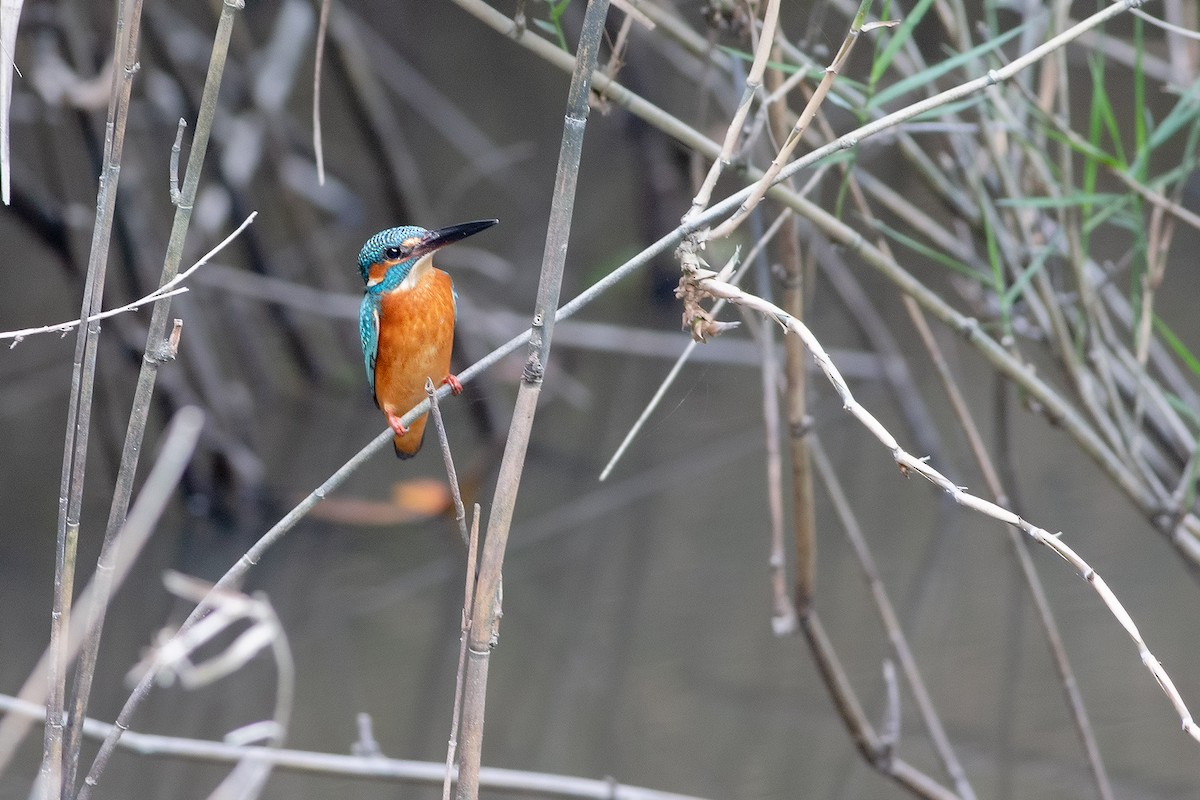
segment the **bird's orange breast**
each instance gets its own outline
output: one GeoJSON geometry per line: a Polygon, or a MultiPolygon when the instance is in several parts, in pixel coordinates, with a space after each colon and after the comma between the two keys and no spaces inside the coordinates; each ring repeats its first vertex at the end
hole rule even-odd
{"type": "MultiPolygon", "coordinates": [[[[455,318],[452,283],[448,274],[432,267],[414,288],[394,290],[381,296],[378,345],[375,366],[375,398],[381,409],[401,416],[426,398],[425,379],[430,379],[439,386],[449,373],[455,318]]],[[[411,425],[408,433],[395,439],[397,452],[406,455],[416,454],[423,440],[426,417],[422,416],[411,425]]]]}

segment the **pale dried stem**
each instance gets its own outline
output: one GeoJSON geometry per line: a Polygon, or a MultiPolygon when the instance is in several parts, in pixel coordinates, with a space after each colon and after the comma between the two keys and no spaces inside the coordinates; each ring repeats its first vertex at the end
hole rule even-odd
{"type": "Polygon", "coordinates": [[[711,277],[703,270],[695,274],[696,287],[699,291],[755,309],[799,336],[842,400],[843,406],[887,448],[905,475],[916,472],[944,491],[959,505],[1019,529],[1035,541],[1049,548],[1072,566],[1092,587],[1135,644],[1141,660],[1157,681],[1179,715],[1185,732],[1200,742],[1200,729],[1166,671],[1149,649],[1129,614],[1098,573],[1059,536],[1032,524],[1005,508],[965,491],[923,460],[908,453],[879,421],[853,397],[845,381],[819,342],[804,324],[771,303],[711,277]]]}
{"type": "Polygon", "coordinates": [[[425,389],[429,405],[429,414],[435,424],[440,450],[446,470],[448,482],[455,511],[455,518],[462,542],[465,546],[469,541],[464,504],[461,497],[461,491],[443,418],[441,414],[437,390],[432,379],[426,378],[425,389]]]}
{"type": "Polygon", "coordinates": [[[767,170],[754,186],[749,196],[732,216],[708,234],[706,239],[720,239],[729,236],[766,195],[767,191],[776,181],[783,167],[787,164],[809,125],[819,110],[835,81],[840,70],[848,58],[861,33],[868,2],[864,2],[837,54],[826,69],[820,82],[767,170]]]}
{"type": "MultiPolygon", "coordinates": [[[[442,763],[391,758],[380,755],[369,740],[369,729],[360,733],[360,746],[369,753],[356,755],[253,746],[228,742],[169,736],[127,730],[121,738],[121,748],[134,757],[156,757],[222,764],[250,760],[273,764],[276,768],[299,774],[364,779],[426,787],[441,785],[446,767],[442,763]]],[[[556,798],[590,798],[597,800],[704,800],[701,798],[624,784],[616,781],[520,770],[484,767],[481,771],[481,785],[488,790],[522,796],[556,798]]],[[[44,717],[44,706],[0,694],[0,709],[5,715],[27,718],[31,723],[44,717]]],[[[95,739],[104,739],[115,726],[89,717],[83,724],[85,736],[95,739]]]]}
{"type": "Polygon", "coordinates": [[[882,741],[872,726],[826,633],[815,609],[799,619],[800,626],[825,684],[829,690],[837,710],[864,759],[869,765],[916,795],[931,800],[962,800],[956,793],[939,784],[927,775],[901,759],[882,741]]]}
{"type": "MultiPolygon", "coordinates": [[[[674,363],[600,474],[598,480],[602,481],[606,480],[647,421],[694,352],[699,343],[690,339],[674,363]]],[[[762,237],[752,246],[736,271],[729,279],[731,283],[738,284],[748,267],[780,229],[785,219],[792,215],[791,209],[785,209],[772,223],[762,237]]],[[[712,314],[717,314],[725,305],[719,300],[713,307],[712,314]]]]}
{"type": "Polygon", "coordinates": [[[322,68],[332,0],[321,0],[318,27],[316,38],[314,60],[312,117],[313,135],[313,145],[319,186],[325,186],[325,176],[320,94],[322,68]]]}
{"type": "Polygon", "coordinates": [[[754,98],[762,87],[762,81],[777,30],[780,0],[768,0],[761,31],[753,62],[746,79],[743,95],[728,128],[719,154],[712,164],[683,221],[687,222],[709,206],[712,193],[721,174],[731,163],[742,135],[744,125],[754,98]]]}

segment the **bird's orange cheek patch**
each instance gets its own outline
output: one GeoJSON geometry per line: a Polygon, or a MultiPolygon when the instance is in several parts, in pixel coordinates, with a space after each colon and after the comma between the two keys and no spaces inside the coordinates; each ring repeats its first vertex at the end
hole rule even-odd
{"type": "Polygon", "coordinates": [[[394,262],[379,262],[381,263],[372,264],[369,269],[369,284],[374,285],[382,281],[386,275],[387,271],[394,262]]]}

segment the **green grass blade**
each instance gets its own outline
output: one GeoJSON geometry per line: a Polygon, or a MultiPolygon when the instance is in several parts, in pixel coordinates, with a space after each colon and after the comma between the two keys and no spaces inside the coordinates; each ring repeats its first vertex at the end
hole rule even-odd
{"type": "Polygon", "coordinates": [[[890,101],[924,86],[931,84],[942,76],[971,62],[1001,47],[1021,33],[1026,25],[1021,25],[972,49],[934,65],[894,84],[880,92],[868,101],[867,106],[868,110],[880,107],[890,101]]]}
{"type": "Polygon", "coordinates": [[[910,40],[914,29],[932,6],[934,0],[919,0],[911,12],[903,18],[899,26],[895,28],[884,47],[875,60],[872,66],[869,82],[871,86],[875,86],[889,67],[901,47],[910,40]]]}
{"type": "Polygon", "coordinates": [[[1175,334],[1171,329],[1156,313],[1152,318],[1153,327],[1167,345],[1194,375],[1200,376],[1200,361],[1175,334]]]}

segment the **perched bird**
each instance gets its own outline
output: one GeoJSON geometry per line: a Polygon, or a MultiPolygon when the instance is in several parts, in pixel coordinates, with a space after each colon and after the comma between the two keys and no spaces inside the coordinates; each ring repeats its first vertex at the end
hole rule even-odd
{"type": "Polygon", "coordinates": [[[463,223],[431,231],[415,226],[396,227],[377,233],[366,242],[359,254],[359,265],[366,291],[360,308],[360,333],[367,376],[376,405],[384,412],[395,434],[394,445],[398,458],[414,457],[422,445],[427,418],[423,415],[406,428],[400,418],[424,399],[426,378],[450,386],[455,395],[463,391],[460,382],[449,371],[456,316],[456,296],[450,276],[432,265],[434,251],[498,224],[496,218],[463,223]]]}

